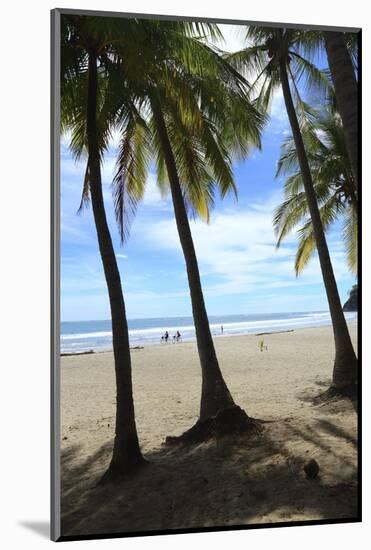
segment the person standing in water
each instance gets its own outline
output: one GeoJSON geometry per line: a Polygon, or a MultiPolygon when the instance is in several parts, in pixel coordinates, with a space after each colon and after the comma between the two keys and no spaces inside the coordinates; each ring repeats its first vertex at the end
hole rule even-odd
{"type": "Polygon", "coordinates": [[[221,325],[221,334],[223,334],[224,328],[223,330],[223,325],[221,325]]]}

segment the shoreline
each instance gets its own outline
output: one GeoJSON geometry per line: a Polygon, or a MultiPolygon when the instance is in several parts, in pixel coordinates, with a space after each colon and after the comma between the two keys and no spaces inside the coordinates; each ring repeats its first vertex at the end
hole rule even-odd
{"type": "MultiPolygon", "coordinates": [[[[281,334],[297,332],[313,329],[318,329],[330,327],[333,325],[331,324],[314,325],[310,326],[303,326],[293,329],[277,330],[255,333],[251,332],[247,333],[231,334],[212,334],[213,339],[218,339],[236,338],[260,336],[267,336],[277,334],[281,334]]],[[[171,341],[165,344],[161,342],[142,343],[136,345],[130,346],[130,351],[161,347],[179,346],[185,344],[191,344],[196,342],[196,338],[187,339],[174,343],[171,341]]],[[[95,350],[92,348],[88,350],[81,350],[74,352],[64,351],[59,353],[60,357],[70,357],[113,353],[113,349],[112,347],[108,349],[99,349],[95,350]]],[[[346,322],[349,328],[358,323],[358,319],[352,319],[346,322]]]]}

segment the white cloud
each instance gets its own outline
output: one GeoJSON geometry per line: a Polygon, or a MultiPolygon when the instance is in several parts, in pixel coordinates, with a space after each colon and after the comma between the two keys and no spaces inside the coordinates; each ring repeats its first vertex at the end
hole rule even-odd
{"type": "Polygon", "coordinates": [[[158,186],[157,181],[156,175],[152,171],[148,175],[144,197],[142,203],[145,206],[154,206],[158,207],[160,206],[166,208],[171,206],[171,201],[169,196],[165,197],[162,196],[158,186]]]}
{"type": "MultiPolygon", "coordinates": [[[[294,260],[296,248],[296,236],[292,233],[277,250],[272,224],[272,211],[280,201],[282,195],[278,193],[268,203],[259,203],[232,211],[226,211],[214,214],[209,225],[199,221],[191,222],[191,229],[202,276],[205,293],[209,296],[227,295],[251,292],[265,292],[270,289],[316,284],[323,282],[317,258],[313,258],[302,276],[296,278],[294,271],[294,260]]],[[[182,253],[174,219],[160,221],[154,225],[149,224],[143,228],[143,237],[152,242],[154,248],[172,251],[182,256],[182,253]]],[[[332,248],[332,256],[333,264],[338,280],[350,275],[345,264],[341,243],[336,242],[332,248]]]]}

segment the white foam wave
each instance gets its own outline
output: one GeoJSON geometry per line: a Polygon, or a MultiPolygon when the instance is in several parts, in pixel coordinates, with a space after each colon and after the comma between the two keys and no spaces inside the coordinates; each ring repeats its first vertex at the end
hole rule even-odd
{"type": "MultiPolygon", "coordinates": [[[[221,329],[221,325],[223,325],[223,336],[233,335],[252,334],[262,332],[271,332],[283,330],[331,324],[330,312],[318,312],[316,313],[307,313],[291,317],[274,319],[262,319],[236,322],[210,323],[210,330],[214,336],[222,336],[221,329]]],[[[106,349],[110,347],[112,340],[112,331],[106,331],[83,332],[75,334],[70,333],[61,335],[61,347],[62,351],[81,351],[89,349],[106,349]]],[[[168,331],[171,341],[175,333],[179,330],[183,340],[190,340],[195,339],[195,329],[193,325],[185,326],[167,326],[133,329],[129,329],[129,338],[131,344],[151,344],[160,343],[162,334],[168,331]]],[[[345,313],[346,319],[350,321],[357,318],[357,313],[345,313]]]]}

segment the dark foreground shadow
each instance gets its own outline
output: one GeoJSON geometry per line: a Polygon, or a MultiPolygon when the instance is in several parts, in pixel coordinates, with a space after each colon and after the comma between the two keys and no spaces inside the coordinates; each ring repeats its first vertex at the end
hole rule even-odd
{"type": "Polygon", "coordinates": [[[22,521],[18,523],[18,524],[23,527],[32,531],[40,536],[40,537],[50,539],[50,523],[48,522],[40,522],[34,521],[36,522],[28,521],[22,521]]]}
{"type": "Polygon", "coordinates": [[[108,465],[112,448],[111,444],[104,445],[95,454],[83,461],[79,461],[80,447],[75,446],[62,453],[62,535],[68,535],[147,531],[242,525],[261,523],[348,518],[357,518],[357,479],[355,467],[336,445],[353,438],[326,422],[321,426],[317,424],[310,429],[282,421],[267,426],[261,435],[232,437],[192,446],[171,448],[163,447],[145,456],[151,463],[136,475],[113,485],[96,487],[96,483],[108,465]],[[303,454],[303,444],[314,449],[321,468],[319,478],[309,481],[303,473],[303,464],[309,455],[303,454]],[[332,443],[327,442],[324,437],[331,430],[332,443]]]}
{"type": "Polygon", "coordinates": [[[318,387],[318,390],[311,388],[309,388],[297,394],[297,398],[302,401],[321,408],[322,412],[327,412],[330,414],[341,412],[352,409],[358,414],[358,391],[356,386],[350,392],[345,395],[328,395],[328,391],[331,385],[331,379],[326,380],[316,380],[315,383],[318,387]]]}

